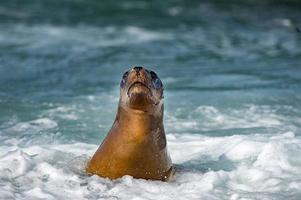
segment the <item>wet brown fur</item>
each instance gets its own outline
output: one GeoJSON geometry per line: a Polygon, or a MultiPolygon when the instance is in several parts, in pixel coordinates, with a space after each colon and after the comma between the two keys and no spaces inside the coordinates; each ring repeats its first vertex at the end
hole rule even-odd
{"type": "Polygon", "coordinates": [[[124,88],[121,88],[119,104],[116,118],[112,126],[105,139],[86,166],[87,172],[112,179],[116,179],[125,175],[130,175],[136,178],[159,180],[165,181],[169,179],[173,173],[172,163],[169,155],[167,151],[166,140],[163,123],[163,88],[157,91],[152,85],[152,80],[148,70],[142,69],[138,72],[137,70],[131,69],[128,74],[124,88]]]}

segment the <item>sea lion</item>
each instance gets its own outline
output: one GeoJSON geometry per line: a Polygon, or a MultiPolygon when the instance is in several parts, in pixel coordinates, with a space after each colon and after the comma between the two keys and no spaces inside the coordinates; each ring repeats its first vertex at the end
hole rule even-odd
{"type": "Polygon", "coordinates": [[[91,174],[94,174],[112,179],[116,179],[125,175],[130,175],[136,178],[157,180],[168,181],[174,172],[171,159],[168,153],[165,133],[163,123],[163,84],[155,72],[146,69],[142,67],[135,67],[124,73],[120,85],[120,96],[117,114],[113,124],[105,139],[86,166],[86,171],[91,174]]]}

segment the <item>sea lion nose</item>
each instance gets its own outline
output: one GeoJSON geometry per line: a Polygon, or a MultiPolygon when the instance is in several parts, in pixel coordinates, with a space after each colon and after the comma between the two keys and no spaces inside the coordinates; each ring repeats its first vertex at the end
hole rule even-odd
{"type": "Polygon", "coordinates": [[[133,69],[137,72],[138,72],[144,68],[140,66],[135,66],[133,69]]]}

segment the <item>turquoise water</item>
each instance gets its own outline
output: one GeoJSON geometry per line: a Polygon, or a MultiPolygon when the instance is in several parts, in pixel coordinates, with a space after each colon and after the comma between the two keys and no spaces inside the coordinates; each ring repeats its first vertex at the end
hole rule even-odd
{"type": "Polygon", "coordinates": [[[9,199],[200,199],[299,199],[301,189],[301,44],[301,34],[298,29],[301,25],[301,4],[296,1],[128,1],[33,0],[17,1],[0,1],[0,198],[9,199]],[[119,82],[124,71],[135,65],[141,65],[156,71],[165,85],[165,125],[170,153],[173,161],[180,169],[171,183],[138,180],[126,176],[116,181],[85,176],[80,169],[102,141],[114,120],[119,96],[119,82]]]}

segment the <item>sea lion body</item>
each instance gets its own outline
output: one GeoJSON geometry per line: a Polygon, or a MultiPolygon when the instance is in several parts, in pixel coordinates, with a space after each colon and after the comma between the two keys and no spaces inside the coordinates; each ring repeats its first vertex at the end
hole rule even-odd
{"type": "Polygon", "coordinates": [[[125,175],[130,175],[137,178],[167,181],[173,173],[172,163],[169,155],[167,151],[166,138],[163,123],[163,88],[158,88],[158,80],[154,85],[154,75],[147,70],[141,67],[135,67],[127,72],[126,80],[121,88],[121,94],[117,114],[114,122],[104,141],[95,153],[89,162],[86,168],[87,172],[112,179],[116,179],[125,175]]]}

